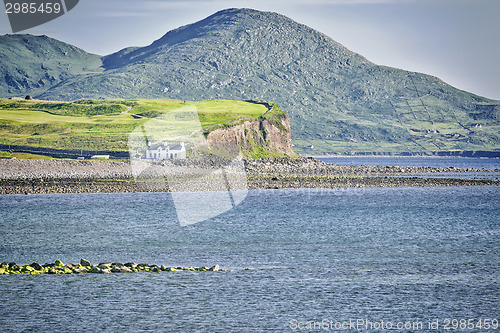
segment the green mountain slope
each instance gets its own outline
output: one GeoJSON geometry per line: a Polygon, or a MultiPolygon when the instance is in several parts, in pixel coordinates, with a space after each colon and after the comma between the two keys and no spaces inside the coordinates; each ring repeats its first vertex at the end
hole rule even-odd
{"type": "Polygon", "coordinates": [[[45,36],[17,35],[6,35],[0,37],[0,97],[22,96],[29,94],[36,96],[74,76],[83,73],[94,73],[103,71],[101,57],[84,51],[76,47],[45,36]]]}
{"type": "Polygon", "coordinates": [[[420,152],[466,150],[500,150],[500,103],[456,89],[432,76],[375,65],[321,33],[278,14],[245,9],[229,9],[217,13],[199,22],[173,30],[147,47],[126,49],[102,58],[102,72],[95,70],[82,71],[39,93],[32,93],[40,98],[70,100],[81,98],[168,98],[194,100],[213,99],[246,99],[275,101],[290,115],[295,151],[301,153],[400,152],[420,152]],[[314,149],[305,148],[312,145],[314,149]]]}

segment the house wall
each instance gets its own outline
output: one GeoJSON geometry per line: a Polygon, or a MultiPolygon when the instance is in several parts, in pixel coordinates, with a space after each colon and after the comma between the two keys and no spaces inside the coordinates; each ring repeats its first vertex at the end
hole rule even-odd
{"type": "Polygon", "coordinates": [[[170,151],[162,150],[147,150],[146,153],[146,158],[149,159],[185,159],[186,157],[186,153],[185,149],[181,150],[168,150],[170,151]]]}

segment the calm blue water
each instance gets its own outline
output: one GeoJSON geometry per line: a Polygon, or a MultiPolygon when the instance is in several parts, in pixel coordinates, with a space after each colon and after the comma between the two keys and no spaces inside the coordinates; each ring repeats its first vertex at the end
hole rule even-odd
{"type": "Polygon", "coordinates": [[[319,158],[327,163],[331,163],[341,165],[356,165],[379,166],[393,166],[416,167],[433,167],[444,168],[448,167],[465,168],[473,168],[500,169],[500,158],[474,158],[452,157],[389,157],[385,156],[381,157],[364,157],[360,156],[358,157],[343,157],[319,158]]]}
{"type": "MultiPolygon", "coordinates": [[[[428,332],[428,320],[439,320],[439,329],[431,332],[444,332],[444,318],[470,319],[500,318],[500,187],[478,187],[333,189],[305,190],[253,190],[240,206],[208,221],[182,228],[178,224],[170,196],[166,193],[13,195],[0,197],[0,261],[14,261],[21,264],[36,261],[43,263],[60,259],[64,262],[78,262],[82,257],[97,263],[101,261],[140,262],[170,265],[192,266],[219,264],[230,272],[177,272],[95,275],[0,276],[0,331],[76,331],[236,332],[293,331],[301,322],[331,320],[335,322],[358,320],[422,323],[423,329],[399,331],[428,332]]],[[[382,332],[363,325],[350,332],[382,332]]]]}

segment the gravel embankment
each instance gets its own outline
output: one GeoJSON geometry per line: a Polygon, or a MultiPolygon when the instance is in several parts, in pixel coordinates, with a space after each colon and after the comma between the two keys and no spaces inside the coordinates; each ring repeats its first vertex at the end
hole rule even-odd
{"type": "MultiPolygon", "coordinates": [[[[169,191],[169,185],[174,190],[189,191],[210,190],[225,190],[227,182],[224,175],[213,171],[228,165],[228,160],[216,159],[166,161],[159,165],[149,166],[138,180],[134,179],[130,163],[121,161],[32,160],[0,159],[0,194],[63,193],[128,192],[156,192],[169,191]],[[174,181],[170,176],[175,173],[174,181]]],[[[500,185],[500,181],[468,179],[428,177],[424,178],[411,176],[426,173],[430,174],[451,173],[458,175],[463,172],[490,172],[494,170],[415,167],[380,167],[331,165],[312,158],[273,158],[264,160],[245,160],[245,178],[239,179],[241,186],[253,189],[296,188],[324,188],[390,186],[453,186],[476,185],[500,185]]],[[[230,185],[234,188],[234,182],[230,185]]]]}
{"type": "Polygon", "coordinates": [[[128,178],[132,177],[131,169],[129,163],[120,161],[97,161],[85,160],[81,161],[75,160],[61,160],[53,159],[39,160],[17,159],[0,159],[0,179],[14,179],[37,178],[65,178],[70,179],[93,178],[128,178]]]}

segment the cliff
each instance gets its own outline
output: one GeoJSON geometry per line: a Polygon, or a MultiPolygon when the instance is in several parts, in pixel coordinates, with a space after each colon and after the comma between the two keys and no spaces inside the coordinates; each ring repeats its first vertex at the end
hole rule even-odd
{"type": "Polygon", "coordinates": [[[291,135],[290,120],[287,114],[279,109],[276,104],[269,104],[265,103],[269,109],[265,114],[257,118],[242,119],[205,129],[205,134],[209,147],[222,146],[226,144],[235,145],[242,151],[244,156],[254,158],[260,158],[276,156],[296,156],[293,151],[291,135]]]}

